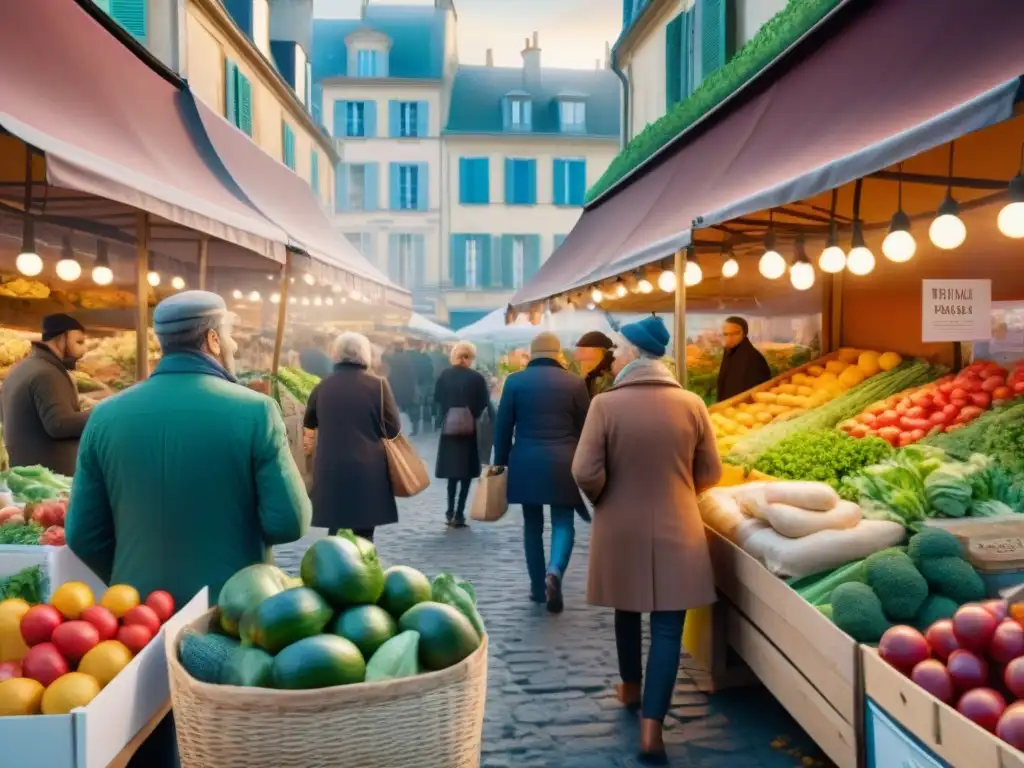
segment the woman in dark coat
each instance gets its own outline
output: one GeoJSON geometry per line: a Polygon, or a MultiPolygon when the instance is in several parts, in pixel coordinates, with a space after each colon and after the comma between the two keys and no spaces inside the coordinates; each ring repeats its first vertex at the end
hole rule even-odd
{"type": "Polygon", "coordinates": [[[446,517],[448,525],[457,528],[466,528],[465,508],[471,481],[479,476],[482,470],[477,435],[477,421],[490,406],[489,392],[485,378],[472,367],[476,357],[476,348],[468,342],[461,342],[454,347],[450,358],[452,366],[441,373],[434,388],[434,400],[441,415],[441,432],[435,473],[436,477],[447,480],[447,503],[446,517]],[[454,428],[455,423],[461,423],[462,429],[454,428]]]}
{"type": "Polygon", "coordinates": [[[521,504],[523,509],[525,554],[531,585],[531,600],[546,603],[549,611],[557,614],[563,607],[561,583],[571,555],[574,541],[574,515],[583,502],[571,471],[574,455],[583,427],[590,401],[584,379],[566,370],[559,362],[560,342],[553,333],[540,333],[531,344],[531,360],[525,369],[508,377],[501,396],[495,429],[495,466],[507,466],[507,499],[510,504],[521,504]],[[545,565],[543,538],[545,504],[550,506],[552,527],[550,561],[545,565]]]}
{"type": "Polygon", "coordinates": [[[376,526],[398,522],[398,512],[388,469],[388,463],[382,440],[396,438],[401,428],[399,410],[387,381],[369,372],[372,359],[372,347],[366,337],[356,333],[342,333],[334,343],[334,372],[315,387],[309,397],[304,418],[308,451],[315,445],[313,489],[311,495],[314,525],[328,528],[332,535],[340,529],[351,528],[356,534],[372,541],[376,526]]]}

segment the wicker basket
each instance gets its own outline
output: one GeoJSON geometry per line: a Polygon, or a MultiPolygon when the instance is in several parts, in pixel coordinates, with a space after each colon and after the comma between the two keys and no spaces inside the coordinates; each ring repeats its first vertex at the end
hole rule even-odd
{"type": "Polygon", "coordinates": [[[435,768],[479,768],[487,676],[487,637],[474,654],[450,669],[383,683],[367,683],[304,691],[285,691],[204,684],[189,676],[178,660],[178,647],[185,632],[208,630],[214,611],[166,640],[175,723],[182,768],[435,768]]]}

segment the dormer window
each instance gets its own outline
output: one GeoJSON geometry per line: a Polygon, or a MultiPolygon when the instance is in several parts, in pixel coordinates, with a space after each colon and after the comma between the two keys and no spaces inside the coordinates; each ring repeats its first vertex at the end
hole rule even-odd
{"type": "Polygon", "coordinates": [[[586,129],[586,103],[580,100],[563,100],[559,102],[559,112],[561,131],[567,133],[583,133],[586,129]]]}
{"type": "Polygon", "coordinates": [[[389,76],[389,58],[392,42],[388,36],[370,27],[361,27],[348,35],[345,40],[347,50],[348,76],[362,78],[385,78],[389,76]]]}
{"type": "Polygon", "coordinates": [[[504,105],[505,129],[513,131],[530,131],[532,127],[532,102],[527,94],[514,93],[506,95],[504,105]]]}
{"type": "Polygon", "coordinates": [[[356,75],[359,77],[378,77],[382,76],[382,65],[381,67],[382,52],[374,50],[359,50],[357,53],[357,71],[356,75]]]}

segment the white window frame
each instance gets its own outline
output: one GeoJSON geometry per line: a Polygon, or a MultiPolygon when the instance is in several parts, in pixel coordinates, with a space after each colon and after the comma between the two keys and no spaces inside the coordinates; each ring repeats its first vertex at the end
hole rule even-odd
{"type": "Polygon", "coordinates": [[[521,97],[510,97],[510,126],[514,128],[521,128],[530,127],[532,120],[532,101],[521,97]]]}
{"type": "Polygon", "coordinates": [[[380,68],[379,63],[380,52],[372,49],[361,49],[356,52],[357,77],[378,77],[380,68]]]}
{"type": "Polygon", "coordinates": [[[366,195],[366,164],[351,164],[348,168],[348,188],[347,192],[348,196],[349,210],[354,211],[364,211],[366,207],[365,205],[366,195]],[[357,170],[359,176],[358,199],[354,193],[357,185],[353,184],[357,170]]]}
{"type": "Polygon", "coordinates": [[[479,244],[475,237],[466,238],[464,255],[465,267],[465,281],[467,290],[481,287],[479,283],[479,244]]]}
{"type": "Polygon", "coordinates": [[[398,260],[399,274],[396,278],[402,287],[409,288],[417,287],[413,285],[415,276],[415,260],[414,235],[406,233],[400,233],[398,236],[398,260]]]}
{"type": "Polygon", "coordinates": [[[400,102],[399,107],[399,136],[405,138],[414,138],[419,137],[418,130],[418,103],[413,101],[400,102]]]}
{"type": "Polygon", "coordinates": [[[560,122],[563,129],[582,130],[586,123],[586,106],[585,102],[576,100],[563,100],[559,102],[559,112],[560,122]]]}
{"type": "Polygon", "coordinates": [[[512,267],[512,278],[513,288],[517,290],[522,287],[524,281],[525,263],[525,249],[526,241],[524,236],[517,235],[513,236],[512,251],[513,262],[512,267]]]}
{"type": "Polygon", "coordinates": [[[401,165],[399,169],[399,208],[402,210],[416,210],[418,207],[418,187],[419,183],[418,174],[418,167],[415,165],[401,165]]]}
{"type": "Polygon", "coordinates": [[[350,101],[346,103],[345,126],[345,137],[365,137],[365,103],[360,101],[350,101]]]}

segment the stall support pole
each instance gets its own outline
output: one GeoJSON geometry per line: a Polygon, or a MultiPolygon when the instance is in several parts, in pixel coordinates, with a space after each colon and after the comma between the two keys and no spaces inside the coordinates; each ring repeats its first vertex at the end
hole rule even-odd
{"type": "Polygon", "coordinates": [[[137,251],[136,286],[137,295],[136,334],[136,381],[141,382],[149,376],[148,356],[148,329],[149,309],[148,305],[149,287],[147,278],[149,269],[149,221],[147,212],[139,212],[137,216],[136,229],[137,251]]]}
{"type": "Polygon", "coordinates": [[[686,253],[683,248],[675,252],[674,261],[674,270],[676,285],[674,300],[674,355],[677,379],[683,387],[687,388],[688,378],[686,364],[686,289],[684,277],[686,258],[686,253]]]}
{"type": "Polygon", "coordinates": [[[272,374],[276,376],[279,370],[287,312],[288,298],[288,291],[292,270],[292,263],[293,255],[291,251],[287,251],[285,264],[282,270],[280,289],[280,301],[278,307],[278,315],[272,366],[272,374]]]}
{"type": "Polygon", "coordinates": [[[207,282],[208,252],[208,237],[204,235],[200,238],[199,249],[199,290],[206,290],[207,282]]]}

